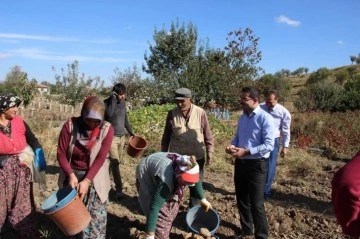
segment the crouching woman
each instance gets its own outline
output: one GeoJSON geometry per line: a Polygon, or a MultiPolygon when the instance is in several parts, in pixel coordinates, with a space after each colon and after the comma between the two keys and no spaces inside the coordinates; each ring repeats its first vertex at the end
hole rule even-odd
{"type": "Polygon", "coordinates": [[[205,199],[201,181],[199,181],[199,168],[195,157],[185,156],[173,153],[163,152],[157,152],[143,159],[138,165],[136,169],[136,182],[139,195],[139,203],[147,219],[146,226],[147,239],[168,239],[171,231],[172,224],[178,213],[180,204],[183,197],[184,189],[188,186],[194,186],[196,189],[196,196],[200,201],[206,212],[213,206],[205,199]]]}
{"type": "Polygon", "coordinates": [[[57,158],[61,168],[59,178],[59,187],[69,185],[73,188],[76,188],[81,200],[83,199],[92,218],[89,226],[81,233],[80,238],[105,238],[106,234],[107,214],[106,210],[110,188],[110,178],[108,168],[108,162],[107,158],[114,133],[113,128],[110,123],[104,121],[104,115],[105,107],[103,102],[99,98],[91,96],[84,101],[80,116],[69,119],[64,125],[59,136],[57,152],[57,158]]]}

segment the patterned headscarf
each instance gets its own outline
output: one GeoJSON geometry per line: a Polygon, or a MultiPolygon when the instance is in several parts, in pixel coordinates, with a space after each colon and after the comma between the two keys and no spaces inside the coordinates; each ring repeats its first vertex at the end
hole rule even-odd
{"type": "MultiPolygon", "coordinates": [[[[184,182],[188,181],[183,179],[185,179],[183,176],[187,175],[188,177],[190,171],[194,171],[196,172],[191,172],[192,176],[191,177],[193,180],[193,176],[194,177],[198,179],[190,183],[192,184],[198,181],[199,179],[199,168],[196,162],[191,162],[191,158],[190,156],[175,154],[177,153],[170,153],[166,155],[169,159],[173,161],[174,173],[175,179],[179,178],[177,177],[182,177],[184,182]]],[[[181,200],[183,196],[183,192],[187,185],[189,184],[177,184],[175,190],[174,194],[178,196],[179,200],[181,200]]]]}
{"type": "Polygon", "coordinates": [[[0,113],[2,113],[9,109],[10,108],[17,106],[18,106],[21,104],[22,100],[18,97],[12,93],[2,93],[0,96],[0,113]]]}

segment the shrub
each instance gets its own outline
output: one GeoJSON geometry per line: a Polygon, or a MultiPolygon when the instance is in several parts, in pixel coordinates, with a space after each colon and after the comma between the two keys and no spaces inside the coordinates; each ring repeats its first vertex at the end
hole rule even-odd
{"type": "Polygon", "coordinates": [[[337,84],[333,83],[324,84],[322,83],[317,83],[299,91],[299,97],[295,100],[294,104],[297,109],[301,112],[318,110],[324,111],[347,110],[342,107],[343,97],[341,88],[339,88],[337,84]]]}
{"type": "MultiPolygon", "coordinates": [[[[146,154],[152,153],[161,150],[161,140],[163,133],[166,121],[167,112],[176,106],[172,104],[166,104],[164,105],[153,105],[145,107],[140,108],[136,110],[129,112],[129,120],[133,127],[135,133],[143,137],[150,142],[146,154]]],[[[208,117],[209,120],[210,128],[212,132],[216,146],[217,147],[223,147],[221,145],[226,142],[228,144],[233,136],[235,131],[235,127],[225,124],[221,121],[211,116],[208,117]]],[[[222,152],[224,151],[220,150],[222,152]]]]}
{"type": "Polygon", "coordinates": [[[342,103],[347,106],[348,109],[352,110],[356,110],[360,109],[360,75],[356,75],[349,81],[345,83],[344,88],[344,97],[342,103]]]}
{"type": "Polygon", "coordinates": [[[326,68],[320,68],[315,72],[310,74],[309,78],[307,79],[306,84],[307,85],[318,83],[324,82],[330,75],[331,74],[329,70],[326,68]]]}
{"type": "Polygon", "coordinates": [[[314,112],[297,114],[293,115],[292,126],[291,125],[292,140],[293,144],[299,147],[312,147],[321,149],[332,153],[328,155],[332,157],[349,158],[358,151],[360,142],[360,111],[348,111],[346,112],[336,112],[332,113],[328,112],[314,112]]]}

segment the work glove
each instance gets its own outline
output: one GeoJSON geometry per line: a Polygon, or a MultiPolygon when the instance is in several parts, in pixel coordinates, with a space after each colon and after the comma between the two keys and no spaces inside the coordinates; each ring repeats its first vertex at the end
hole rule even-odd
{"type": "Polygon", "coordinates": [[[38,171],[43,171],[45,170],[47,166],[44,153],[42,148],[38,148],[36,149],[35,150],[35,166],[38,171]]]}
{"type": "Polygon", "coordinates": [[[210,202],[208,202],[206,198],[202,199],[201,198],[200,204],[206,213],[207,211],[208,213],[208,210],[212,208],[212,206],[210,202]]]}

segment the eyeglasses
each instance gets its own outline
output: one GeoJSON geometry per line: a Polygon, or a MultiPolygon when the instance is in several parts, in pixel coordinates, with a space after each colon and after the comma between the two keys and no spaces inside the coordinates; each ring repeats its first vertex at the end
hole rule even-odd
{"type": "Polygon", "coordinates": [[[245,98],[240,97],[240,101],[245,102],[249,101],[250,100],[254,100],[252,98],[248,98],[244,97],[245,98]]]}

